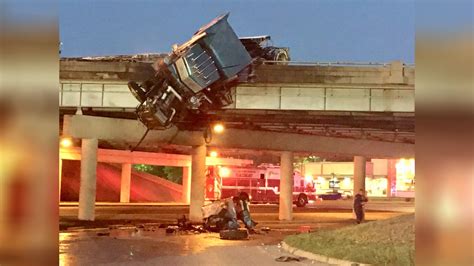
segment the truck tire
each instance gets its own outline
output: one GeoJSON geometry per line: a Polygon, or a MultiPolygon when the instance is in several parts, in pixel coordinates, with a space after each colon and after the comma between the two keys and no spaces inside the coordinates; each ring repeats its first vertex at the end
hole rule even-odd
{"type": "Polygon", "coordinates": [[[285,62],[289,61],[290,58],[289,57],[288,51],[284,49],[278,49],[275,55],[275,59],[273,60],[278,61],[285,62]]]}
{"type": "Polygon", "coordinates": [[[308,202],[307,197],[305,194],[300,194],[298,197],[298,199],[296,203],[297,207],[304,207],[307,203],[308,202]]]}
{"type": "Polygon", "coordinates": [[[220,231],[220,237],[221,239],[232,240],[241,240],[248,239],[249,235],[248,231],[247,229],[239,228],[240,229],[228,230],[224,230],[220,231]]]}

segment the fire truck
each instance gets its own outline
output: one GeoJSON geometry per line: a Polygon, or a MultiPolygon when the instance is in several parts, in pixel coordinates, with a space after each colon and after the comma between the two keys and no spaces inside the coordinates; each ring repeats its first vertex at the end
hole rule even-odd
{"type": "MultiPolygon", "coordinates": [[[[206,199],[211,201],[221,199],[232,197],[238,195],[243,192],[248,194],[251,203],[279,203],[280,187],[280,168],[277,166],[267,166],[250,168],[246,167],[209,166],[206,174],[206,199]]],[[[304,207],[310,201],[315,201],[317,198],[314,180],[311,178],[305,178],[296,170],[293,175],[293,202],[299,207],[304,207]]]]}

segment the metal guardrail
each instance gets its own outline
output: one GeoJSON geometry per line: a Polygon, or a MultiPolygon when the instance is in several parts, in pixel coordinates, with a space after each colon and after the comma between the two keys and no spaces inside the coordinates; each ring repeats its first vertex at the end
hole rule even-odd
{"type": "MultiPolygon", "coordinates": [[[[389,63],[367,62],[320,62],[298,61],[275,61],[267,60],[262,62],[264,63],[262,64],[275,64],[279,65],[312,66],[364,66],[368,67],[373,66],[387,66],[391,64],[389,63]]],[[[413,67],[416,65],[411,63],[409,64],[403,64],[406,66],[413,67]]]]}

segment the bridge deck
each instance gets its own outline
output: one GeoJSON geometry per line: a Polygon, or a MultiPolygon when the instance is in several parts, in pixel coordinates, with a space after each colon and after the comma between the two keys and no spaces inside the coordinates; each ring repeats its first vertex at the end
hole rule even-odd
{"type": "MultiPolygon", "coordinates": [[[[406,66],[399,62],[394,62],[390,64],[366,65],[320,65],[316,64],[310,65],[261,65],[256,68],[256,83],[240,84],[233,92],[234,103],[223,110],[215,110],[189,121],[181,121],[180,127],[197,130],[205,121],[223,121],[231,128],[266,130],[283,132],[398,142],[414,143],[414,85],[415,71],[413,66],[406,66]]],[[[138,102],[131,94],[126,85],[129,80],[142,81],[155,73],[151,65],[152,60],[112,58],[96,60],[72,59],[62,59],[60,65],[60,81],[59,100],[62,113],[73,114],[78,107],[82,107],[84,114],[113,117],[137,119],[133,112],[138,102]]]]}
{"type": "MultiPolygon", "coordinates": [[[[393,112],[414,112],[414,68],[405,66],[398,62],[387,65],[375,66],[324,66],[316,65],[310,66],[288,65],[261,65],[256,70],[256,82],[239,85],[233,93],[234,103],[227,109],[291,110],[332,111],[393,112]]],[[[60,67],[60,107],[122,108],[133,108],[137,105],[137,101],[130,93],[126,85],[129,80],[143,80],[154,73],[150,63],[119,61],[85,61],[77,60],[62,60],[60,67]]]]}

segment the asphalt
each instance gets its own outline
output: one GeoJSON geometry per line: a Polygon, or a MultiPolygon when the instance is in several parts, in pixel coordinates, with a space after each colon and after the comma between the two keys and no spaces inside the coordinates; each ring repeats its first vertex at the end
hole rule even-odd
{"type": "MultiPolygon", "coordinates": [[[[104,203],[97,204],[95,211],[95,221],[81,221],[77,220],[78,209],[77,204],[62,204],[60,208],[60,230],[66,230],[71,227],[88,228],[101,228],[116,224],[166,223],[175,223],[177,219],[188,215],[189,210],[189,206],[185,205],[177,205],[153,204],[147,205],[104,203]]],[[[332,201],[318,202],[307,206],[303,208],[294,207],[294,221],[287,223],[278,220],[278,205],[251,205],[251,209],[252,216],[256,221],[265,223],[269,226],[294,228],[306,224],[313,224],[317,227],[325,223],[329,224],[350,223],[353,216],[351,206],[353,202],[345,200],[346,201],[332,201]]],[[[367,220],[374,220],[388,218],[399,213],[414,212],[414,202],[402,202],[374,201],[367,204],[367,220]]]]}
{"type": "MultiPolygon", "coordinates": [[[[99,264],[112,265],[275,265],[276,259],[282,256],[294,256],[281,249],[279,242],[287,235],[295,233],[294,231],[282,230],[273,230],[269,232],[251,235],[248,240],[220,240],[218,233],[206,233],[196,234],[187,232],[174,234],[166,234],[164,230],[152,225],[148,225],[139,229],[131,226],[112,229],[80,230],[64,232],[60,232],[60,265],[95,265],[99,264]]],[[[291,262],[285,263],[293,265],[304,264],[327,265],[305,259],[300,262],[291,262]]]]}
{"type": "MultiPolygon", "coordinates": [[[[279,262],[274,260],[282,256],[296,257],[280,248],[280,243],[286,236],[299,233],[302,225],[309,226],[311,231],[328,230],[354,224],[349,200],[316,204],[302,208],[294,208],[294,221],[278,221],[278,205],[251,205],[252,218],[258,222],[257,229],[258,234],[251,234],[248,240],[221,240],[218,233],[199,233],[186,231],[167,235],[164,228],[167,224],[176,223],[177,218],[187,215],[189,206],[177,205],[130,205],[98,204],[96,208],[96,219],[92,222],[77,221],[77,205],[60,206],[60,221],[61,229],[59,237],[60,265],[260,265],[328,265],[324,263],[302,258],[301,261],[279,262]],[[261,230],[262,227],[269,227],[270,231],[266,232],[261,230]]],[[[414,203],[398,202],[373,203],[366,213],[367,221],[391,218],[414,209],[414,203]]]]}

